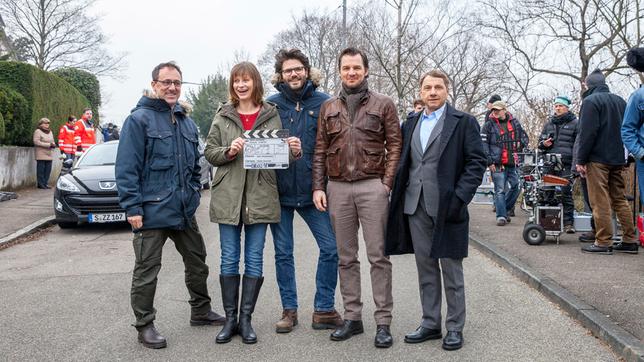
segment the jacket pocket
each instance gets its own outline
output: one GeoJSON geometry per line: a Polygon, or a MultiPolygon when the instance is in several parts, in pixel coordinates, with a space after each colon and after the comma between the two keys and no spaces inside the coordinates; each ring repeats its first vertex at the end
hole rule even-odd
{"type": "Polygon", "coordinates": [[[214,188],[220,184],[228,173],[230,169],[229,167],[218,167],[213,178],[213,179],[211,187],[214,188]]]}
{"type": "Polygon", "coordinates": [[[174,163],[174,158],[170,156],[168,157],[153,157],[150,161],[150,167],[149,165],[150,170],[157,171],[161,171],[166,170],[172,167],[174,163]]]}
{"type": "Polygon", "coordinates": [[[156,203],[161,202],[168,198],[172,193],[172,190],[168,189],[167,189],[152,193],[145,193],[142,197],[142,203],[156,203]]]}
{"type": "Polygon", "coordinates": [[[342,123],[340,117],[340,112],[338,111],[330,114],[326,115],[325,120],[326,132],[329,136],[337,134],[342,130],[342,123]]]}
{"type": "Polygon", "coordinates": [[[199,147],[199,143],[198,139],[196,135],[187,134],[183,134],[183,138],[185,139],[185,150],[186,166],[190,171],[194,170],[194,166],[199,157],[199,153],[198,149],[199,147]]]}
{"type": "Polygon", "coordinates": [[[151,148],[150,151],[150,158],[163,157],[171,157],[174,153],[173,143],[172,132],[168,130],[160,130],[152,129],[147,131],[146,137],[151,148]]]}
{"type": "Polygon", "coordinates": [[[327,150],[326,159],[327,172],[328,176],[333,177],[340,176],[340,154],[341,150],[339,147],[331,150],[327,150]]]}
{"type": "Polygon", "coordinates": [[[384,173],[385,153],[385,149],[374,149],[364,148],[364,164],[363,171],[368,174],[380,174],[384,173]]]}
{"type": "Polygon", "coordinates": [[[383,131],[382,116],[378,113],[374,111],[369,111],[368,109],[367,113],[366,111],[367,115],[365,122],[364,128],[368,131],[378,133],[382,133],[383,131]]]}
{"type": "Polygon", "coordinates": [[[318,113],[312,110],[307,113],[305,129],[302,139],[302,149],[303,153],[313,153],[314,151],[317,132],[317,125],[318,113]]]}
{"type": "Polygon", "coordinates": [[[465,221],[467,218],[467,205],[456,196],[456,194],[452,194],[452,196],[450,197],[445,220],[450,223],[459,223],[465,221]]]}

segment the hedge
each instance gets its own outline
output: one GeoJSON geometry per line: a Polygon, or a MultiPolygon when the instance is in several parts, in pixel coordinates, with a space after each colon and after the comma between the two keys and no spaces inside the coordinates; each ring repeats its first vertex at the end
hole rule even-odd
{"type": "Polygon", "coordinates": [[[93,111],[95,121],[99,121],[99,114],[98,110],[101,105],[100,83],[96,76],[88,72],[75,68],[61,68],[51,72],[54,74],[62,78],[76,88],[89,101],[93,111]]]}
{"type": "Polygon", "coordinates": [[[30,145],[32,141],[32,134],[33,130],[30,125],[29,108],[27,100],[19,93],[8,86],[0,83],[0,118],[3,120],[0,123],[0,144],[7,144],[11,145],[16,144],[15,140],[28,139],[30,145]]]}
{"type": "Polygon", "coordinates": [[[26,99],[28,107],[25,118],[14,118],[10,125],[5,114],[7,136],[4,143],[9,145],[32,146],[32,133],[35,129],[39,119],[46,117],[51,120],[51,127],[56,138],[60,126],[65,123],[69,115],[75,115],[79,116],[83,109],[90,105],[89,101],[73,86],[61,78],[26,63],[0,61],[0,84],[5,84],[19,93],[26,99]],[[18,121],[23,123],[18,125],[18,121]]]}

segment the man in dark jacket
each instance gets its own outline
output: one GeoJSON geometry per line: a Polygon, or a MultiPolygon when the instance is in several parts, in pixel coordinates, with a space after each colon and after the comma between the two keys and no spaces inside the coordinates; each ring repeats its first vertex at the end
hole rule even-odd
{"type": "Polygon", "coordinates": [[[131,291],[131,303],[136,319],[134,326],[138,329],[138,341],[148,348],[164,348],[167,344],[166,339],[158,333],[153,323],[156,313],[153,305],[158,273],[160,269],[163,246],[168,237],[172,239],[185,264],[185,280],[190,296],[191,314],[190,325],[222,325],[226,319],[211,310],[211,301],[207,288],[208,267],[205,262],[206,249],[194,215],[199,203],[201,185],[198,146],[198,130],[193,120],[188,117],[181,105],[177,104],[181,92],[182,76],[180,69],[174,62],[160,63],[152,72],[153,95],[141,97],[136,107],[125,121],[118,150],[115,169],[120,205],[126,210],[127,220],[131,225],[134,233],[133,241],[135,258],[131,291]]]}
{"type": "MultiPolygon", "coordinates": [[[[554,113],[545,124],[539,139],[538,148],[546,154],[559,154],[564,168],[559,172],[559,176],[567,177],[571,175],[572,169],[573,150],[577,134],[578,123],[577,118],[569,109],[571,102],[566,96],[560,96],[554,99],[554,113]]],[[[572,186],[564,186],[562,190],[564,213],[564,229],[566,233],[574,233],[574,203],[572,197],[572,186]]]]}
{"type": "Polygon", "coordinates": [[[391,98],[369,90],[367,79],[368,73],[368,59],[363,51],[355,48],[345,48],[338,57],[338,66],[343,88],[338,97],[332,97],[323,104],[320,111],[312,169],[313,185],[313,200],[318,210],[324,211],[328,208],[338,244],[340,286],[344,304],[344,324],[333,332],[330,337],[333,341],[342,341],[363,332],[360,272],[360,263],[358,259],[358,227],[362,228],[369,262],[373,299],[376,306],[374,317],[377,327],[374,343],[376,347],[387,348],[393,344],[390,328],[393,307],[391,262],[384,252],[385,234],[389,196],[400,154],[401,141],[397,110],[391,98]]]}
{"type": "Polygon", "coordinates": [[[443,72],[435,70],[427,73],[421,78],[421,96],[425,102],[425,111],[407,121],[403,127],[403,146],[401,160],[395,178],[387,226],[386,243],[386,254],[415,253],[422,309],[422,319],[419,327],[413,332],[405,336],[405,343],[415,343],[442,338],[441,305],[441,273],[443,278],[447,304],[446,335],[441,346],[448,351],[462,348],[465,319],[465,297],[462,260],[468,253],[469,217],[467,207],[481,182],[486,166],[486,159],[481,142],[479,125],[473,116],[455,109],[447,103],[449,79],[443,72]]]}
{"type": "Polygon", "coordinates": [[[304,219],[318,244],[319,252],[316,277],[316,289],[312,322],[312,329],[334,329],[342,324],[342,318],[334,308],[335,292],[337,281],[337,250],[335,236],[333,232],[328,213],[316,210],[312,199],[311,166],[317,129],[317,119],[321,104],[330,97],[316,89],[321,79],[320,71],[310,68],[309,59],[298,49],[281,50],[276,55],[274,83],[279,93],[270,96],[267,100],[276,104],[279,111],[283,129],[288,129],[290,135],[301,139],[303,157],[289,165],[289,169],[276,171],[281,208],[281,221],[277,224],[270,224],[274,242],[276,275],[283,309],[282,318],[276,323],[276,332],[281,333],[289,333],[298,322],[297,311],[298,305],[293,251],[294,247],[293,218],[295,210],[304,219]]]}
{"type": "Polygon", "coordinates": [[[513,209],[520,192],[518,176],[516,168],[518,161],[518,152],[528,145],[529,140],[518,119],[508,112],[506,103],[502,101],[497,101],[493,104],[489,120],[485,122],[480,134],[483,141],[483,148],[487,157],[487,163],[491,173],[494,186],[494,200],[496,212],[496,221],[498,226],[503,226],[511,220],[507,213],[513,209]],[[508,182],[507,192],[505,186],[508,182]]]}
{"type": "Polygon", "coordinates": [[[586,178],[590,203],[596,230],[594,243],[581,248],[583,252],[601,254],[610,254],[614,251],[632,253],[638,253],[630,205],[625,198],[625,186],[622,174],[626,160],[625,153],[621,137],[621,126],[626,104],[622,98],[611,93],[600,70],[596,69],[585,80],[587,90],[582,94],[583,99],[580,112],[578,146],[576,157],[577,169],[581,176],[586,178]],[[612,211],[616,214],[623,231],[622,243],[613,245],[612,240],[613,231],[612,222],[612,211]]]}

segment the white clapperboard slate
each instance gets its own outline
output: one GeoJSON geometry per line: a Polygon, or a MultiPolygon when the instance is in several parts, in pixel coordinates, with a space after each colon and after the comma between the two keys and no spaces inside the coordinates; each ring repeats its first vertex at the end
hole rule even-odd
{"type": "Polygon", "coordinates": [[[245,131],[243,135],[245,141],[243,153],[244,169],[285,169],[289,167],[289,147],[287,141],[289,134],[289,129],[281,129],[277,130],[261,130],[245,131]]]}

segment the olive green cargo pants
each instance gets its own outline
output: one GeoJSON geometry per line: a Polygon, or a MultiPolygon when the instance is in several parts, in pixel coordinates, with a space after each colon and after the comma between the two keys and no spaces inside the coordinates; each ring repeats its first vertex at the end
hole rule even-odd
{"type": "Polygon", "coordinates": [[[173,240],[176,248],[181,255],[185,266],[185,281],[190,297],[189,303],[191,306],[193,315],[206,314],[211,308],[211,301],[207,288],[207,278],[210,270],[205,262],[206,254],[204,241],[195,219],[193,219],[190,226],[183,230],[160,229],[144,230],[134,233],[133,244],[135,256],[135,264],[133,272],[131,292],[131,303],[136,319],[135,327],[142,327],[154,321],[156,310],[153,305],[157,282],[157,275],[161,268],[162,250],[167,238],[173,240]]]}

